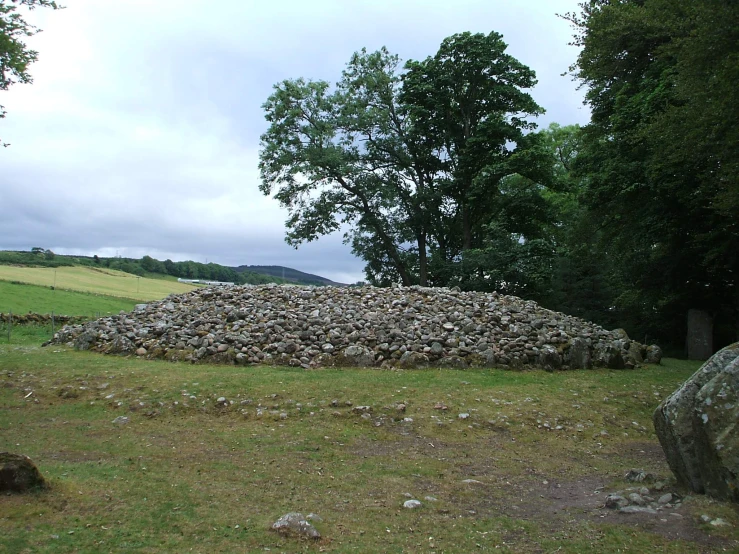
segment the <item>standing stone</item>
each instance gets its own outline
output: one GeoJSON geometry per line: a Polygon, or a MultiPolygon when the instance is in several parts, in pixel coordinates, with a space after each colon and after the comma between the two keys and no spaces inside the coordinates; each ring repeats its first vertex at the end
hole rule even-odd
{"type": "Polygon", "coordinates": [[[590,349],[585,339],[578,337],[572,340],[568,353],[569,359],[569,366],[573,369],[592,369],[592,361],[590,349]]]}
{"type": "Polygon", "coordinates": [[[688,311],[687,350],[688,359],[695,360],[707,360],[713,353],[713,317],[708,313],[701,310],[692,309],[688,311]]]}
{"type": "Polygon", "coordinates": [[[699,493],[705,493],[716,498],[739,502],[739,399],[739,343],[734,343],[715,354],[689,379],[658,406],[653,416],[655,429],[671,469],[680,483],[699,493]]]}

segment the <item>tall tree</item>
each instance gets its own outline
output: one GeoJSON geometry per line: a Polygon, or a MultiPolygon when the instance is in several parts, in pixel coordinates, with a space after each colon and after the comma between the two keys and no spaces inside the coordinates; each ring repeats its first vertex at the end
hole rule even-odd
{"type": "Polygon", "coordinates": [[[534,85],[534,73],[504,52],[507,47],[498,33],[487,35],[466,33],[446,38],[436,56],[423,62],[408,62],[402,71],[397,57],[383,49],[374,53],[355,53],[334,90],[328,83],[292,80],[278,84],[265,105],[269,129],[262,137],[260,160],[263,194],[272,194],[289,210],[287,241],[294,246],[349,225],[345,236],[357,254],[366,259],[368,280],[380,284],[438,283],[443,271],[431,276],[430,265],[441,267],[459,258],[462,250],[482,245],[482,224],[488,224],[500,179],[518,173],[533,176],[540,171],[536,137],[525,133],[535,126],[523,118],[542,111],[523,89],[534,85]]]}
{"type": "Polygon", "coordinates": [[[685,313],[692,307],[736,321],[739,305],[739,226],[736,219],[739,202],[737,160],[739,156],[739,99],[735,85],[739,76],[739,4],[729,0],[592,0],[581,4],[581,13],[566,15],[576,28],[576,42],[582,49],[573,73],[587,88],[586,98],[592,110],[592,121],[584,130],[583,147],[576,164],[577,172],[588,182],[585,198],[590,210],[602,220],[604,242],[612,256],[617,254],[625,288],[617,302],[653,323],[651,331],[667,337],[685,336],[685,313]]]}
{"type": "Polygon", "coordinates": [[[525,90],[536,85],[535,72],[505,52],[507,46],[499,33],[473,34],[468,32],[451,36],[444,40],[435,56],[420,62],[410,61],[407,65],[408,72],[404,77],[402,100],[409,108],[416,131],[436,154],[448,176],[443,192],[451,208],[449,215],[456,225],[462,251],[481,245],[483,225],[488,223],[490,209],[501,179],[517,172],[540,181],[542,176],[534,148],[526,133],[537,126],[525,118],[544,112],[525,90]]]}
{"type": "MultiPolygon", "coordinates": [[[[0,90],[6,91],[13,83],[32,83],[32,78],[28,71],[29,65],[37,60],[38,56],[37,52],[28,48],[23,39],[36,34],[41,31],[36,27],[28,23],[18,11],[18,6],[24,6],[31,10],[41,6],[59,10],[61,6],[52,0],[0,0],[0,90]]],[[[0,118],[5,118],[6,112],[0,104],[0,118]]]]}
{"type": "Polygon", "coordinates": [[[422,222],[418,182],[424,180],[424,166],[412,157],[406,137],[406,117],[404,108],[397,102],[400,83],[398,58],[384,49],[374,53],[363,52],[354,54],[335,90],[325,81],[288,80],[279,84],[264,106],[270,127],[262,137],[262,149],[260,153],[261,189],[267,196],[276,188],[275,196],[289,212],[287,242],[294,246],[351,225],[345,237],[356,242],[355,249],[361,249],[362,236],[368,234],[374,239],[376,252],[388,259],[404,285],[412,284],[412,274],[403,255],[403,243],[407,229],[422,222]]]}

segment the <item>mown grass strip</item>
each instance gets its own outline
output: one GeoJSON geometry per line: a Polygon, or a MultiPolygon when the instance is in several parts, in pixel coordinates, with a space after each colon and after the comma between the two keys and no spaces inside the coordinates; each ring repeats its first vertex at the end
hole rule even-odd
{"type": "Polygon", "coordinates": [[[82,266],[53,268],[33,267],[0,266],[0,281],[13,281],[58,289],[91,293],[114,297],[144,301],[161,299],[172,293],[181,293],[193,290],[194,286],[169,280],[141,277],[120,271],[103,268],[84,267],[82,266]]]}
{"type": "Polygon", "coordinates": [[[92,317],[98,314],[103,316],[132,310],[137,301],[133,299],[126,299],[117,297],[63,290],[54,290],[48,287],[4,281],[0,281],[0,312],[5,313],[12,312],[16,314],[32,313],[65,315],[72,316],[85,316],[92,317]]]}

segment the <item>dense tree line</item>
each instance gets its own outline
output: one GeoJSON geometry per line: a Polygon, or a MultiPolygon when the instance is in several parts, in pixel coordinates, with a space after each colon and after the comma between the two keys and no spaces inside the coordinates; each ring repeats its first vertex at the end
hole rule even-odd
{"type": "Polygon", "coordinates": [[[343,228],[346,240],[364,261],[368,281],[373,284],[457,285],[464,289],[496,290],[537,300],[542,304],[667,344],[680,345],[686,337],[686,310],[699,309],[715,317],[718,345],[735,339],[739,326],[739,221],[738,136],[739,28],[737,3],[726,0],[591,0],[580,4],[580,12],[563,16],[572,23],[581,52],[570,73],[584,85],[593,119],[584,127],[554,125],[537,131],[533,118],[543,112],[527,91],[537,82],[533,71],[508,54],[501,35],[461,33],[445,39],[434,56],[404,64],[387,50],[354,53],[337,83],[299,79],[279,82],[264,106],[269,127],[263,136],[260,163],[263,194],[273,194],[288,211],[287,240],[293,246],[343,228]]]}
{"type": "Polygon", "coordinates": [[[122,271],[139,276],[155,277],[159,275],[190,279],[209,280],[247,284],[282,283],[283,279],[246,270],[239,270],[213,263],[200,263],[192,261],[173,262],[172,260],[159,261],[147,255],[139,259],[134,258],[87,256],[72,256],[58,255],[48,249],[35,247],[30,251],[0,251],[0,264],[42,267],[65,267],[77,265],[108,268],[122,271]]]}

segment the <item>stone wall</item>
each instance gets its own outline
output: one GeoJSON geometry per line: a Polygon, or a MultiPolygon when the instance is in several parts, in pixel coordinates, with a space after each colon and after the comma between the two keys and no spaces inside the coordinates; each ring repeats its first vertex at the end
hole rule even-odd
{"type": "MultiPolygon", "coordinates": [[[[11,321],[11,315],[12,317],[12,323],[20,325],[31,324],[49,324],[52,322],[52,318],[51,314],[26,313],[18,314],[4,313],[0,312],[0,322],[6,323],[11,321]]],[[[72,323],[84,321],[88,319],[87,317],[81,316],[54,315],[54,323],[72,323]]]]}
{"type": "Polygon", "coordinates": [[[64,343],[101,352],[197,362],[244,364],[272,363],[307,368],[326,366],[399,367],[489,367],[512,368],[537,367],[553,370],[599,366],[619,369],[635,367],[644,360],[657,364],[661,355],[658,347],[646,347],[629,339],[623,330],[608,331],[592,323],[540,307],[537,303],[495,293],[462,292],[448,288],[300,287],[280,285],[260,285],[220,289],[208,288],[171,296],[162,301],[137,306],[135,311],[62,328],[49,343],[64,343]]]}

